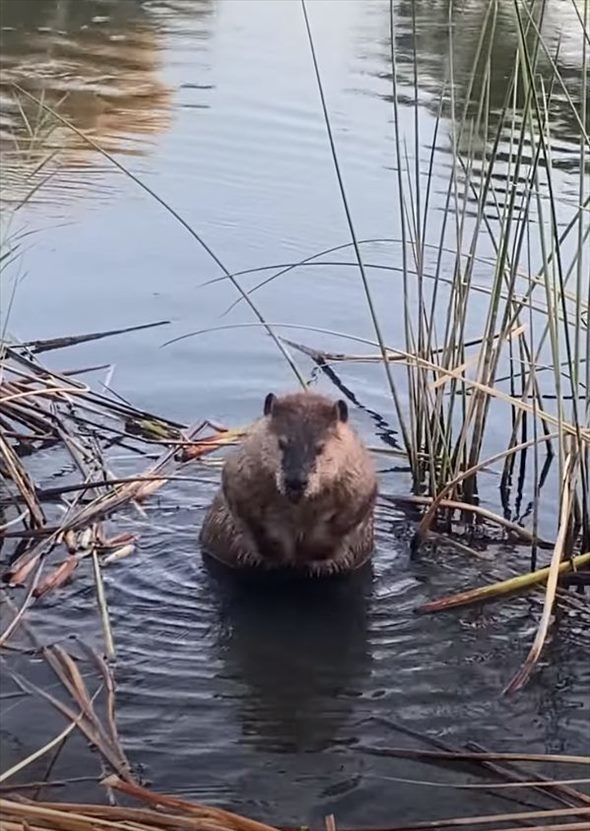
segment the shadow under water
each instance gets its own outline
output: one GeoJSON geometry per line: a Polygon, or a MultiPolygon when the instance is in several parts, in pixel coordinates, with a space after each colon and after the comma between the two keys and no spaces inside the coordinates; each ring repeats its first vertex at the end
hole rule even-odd
{"type": "Polygon", "coordinates": [[[363,687],[371,667],[368,639],[367,616],[371,594],[372,572],[370,565],[353,575],[331,579],[287,581],[273,578],[240,578],[215,564],[209,566],[214,581],[220,629],[217,644],[218,653],[223,663],[222,675],[237,680],[243,689],[238,708],[244,738],[256,737],[256,745],[269,751],[297,753],[321,751],[330,746],[350,714],[352,703],[346,696],[363,687]]]}

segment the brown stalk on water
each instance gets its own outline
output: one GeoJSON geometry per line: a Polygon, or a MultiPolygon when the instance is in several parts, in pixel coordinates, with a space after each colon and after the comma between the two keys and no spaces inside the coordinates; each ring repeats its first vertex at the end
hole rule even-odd
{"type": "MultiPolygon", "coordinates": [[[[25,399],[44,398],[50,399],[67,393],[78,394],[80,391],[80,387],[76,386],[65,385],[60,387],[47,387],[40,389],[27,389],[5,395],[1,400],[3,404],[19,401],[22,403],[25,399]]],[[[88,392],[89,388],[85,387],[83,391],[88,392]]]]}
{"type": "MultiPolygon", "coordinates": [[[[116,776],[110,776],[104,783],[133,797],[154,804],[192,813],[194,804],[174,797],[169,797],[153,793],[137,786],[118,781],[116,776]]],[[[480,824],[498,821],[507,821],[502,818],[517,820],[521,818],[548,818],[562,816],[573,816],[590,815],[590,808],[573,808],[548,809],[536,811],[491,815],[480,819],[480,824]]],[[[446,821],[449,825],[457,824],[467,824],[466,819],[458,818],[446,821]]],[[[408,828],[435,827],[425,823],[411,823],[408,828]]],[[[253,826],[237,826],[245,831],[257,831],[256,825],[260,828],[260,823],[253,826]]],[[[405,827],[407,826],[386,826],[392,829],[405,827]]],[[[477,822],[478,818],[474,817],[472,821],[477,822]]],[[[247,824],[252,821],[246,820],[247,824]]],[[[266,829],[267,825],[261,828],[266,829]]]]}
{"type": "MultiPolygon", "coordinates": [[[[430,509],[435,503],[438,509],[446,509],[475,515],[491,523],[504,528],[524,542],[533,543],[540,548],[547,549],[553,549],[554,543],[537,536],[526,528],[495,513],[481,506],[461,501],[429,496],[399,495],[391,495],[383,494],[381,498],[392,503],[403,504],[409,504],[419,506],[426,506],[430,509]]],[[[424,540],[424,535],[431,532],[429,527],[419,539],[424,540]]]]}
{"type": "MultiPolygon", "coordinates": [[[[139,482],[145,482],[147,483],[155,481],[165,483],[170,481],[199,482],[201,477],[181,476],[172,475],[164,476],[153,476],[139,475],[118,478],[110,477],[105,479],[79,483],[68,485],[57,486],[52,488],[36,488],[37,496],[41,502],[55,499],[67,494],[79,491],[87,491],[98,486],[103,487],[112,487],[116,485],[124,485],[139,482]]],[[[195,447],[195,442],[187,442],[182,445],[191,448],[195,447]]],[[[201,444],[206,444],[205,439],[201,444]]],[[[178,447],[178,442],[173,444],[178,447]]],[[[2,500],[0,500],[0,505],[2,505],[2,500]]],[[[202,453],[199,455],[206,455],[202,453]]]]}
{"type": "Polygon", "coordinates": [[[158,321],[158,322],[136,325],[118,329],[84,334],[47,339],[30,341],[17,344],[18,347],[27,349],[34,354],[39,354],[43,352],[65,348],[76,345],[128,333],[169,325],[171,321],[158,321]]]}
{"type": "Polygon", "coordinates": [[[180,456],[181,461],[184,462],[201,458],[209,453],[214,452],[217,448],[232,444],[244,437],[248,431],[249,427],[241,428],[224,428],[215,435],[186,445],[182,449],[180,456]]]}
{"type": "MultiPolygon", "coordinates": [[[[431,601],[416,608],[417,613],[423,614],[443,611],[485,601],[498,599],[522,590],[545,582],[552,577],[552,565],[538,570],[527,573],[483,587],[473,589],[431,601]]],[[[578,570],[590,566],[590,553],[585,553],[563,562],[558,562],[557,576],[578,570]]]]}
{"type": "Polygon", "coordinates": [[[27,472],[2,433],[0,431],[0,455],[4,461],[2,466],[6,475],[13,481],[28,509],[34,527],[42,527],[45,522],[43,511],[37,499],[34,487],[27,472]]]}
{"type": "Polygon", "coordinates": [[[568,535],[572,520],[571,512],[575,490],[575,477],[578,463],[578,459],[574,453],[570,453],[566,460],[561,496],[561,505],[559,531],[547,577],[547,585],[543,610],[535,638],[528,655],[522,667],[505,689],[505,694],[520,690],[526,684],[540,657],[548,632],[555,600],[558,578],[562,562],[568,553],[565,549],[568,535]]]}
{"type": "MultiPolygon", "coordinates": [[[[0,809],[6,814],[21,822],[25,821],[29,827],[54,828],[63,831],[90,831],[98,829],[152,829],[184,829],[188,831],[258,831],[276,831],[276,828],[218,809],[212,808],[196,803],[184,803],[186,815],[151,809],[128,808],[116,806],[97,806],[67,803],[42,803],[16,802],[5,799],[0,799],[0,809]]],[[[168,807],[168,798],[162,796],[160,804],[168,807]]]]}
{"type": "MultiPolygon", "coordinates": [[[[52,572],[46,576],[44,580],[38,583],[32,594],[35,599],[39,599],[51,591],[61,586],[72,578],[73,574],[80,562],[80,558],[70,554],[64,561],[54,568],[52,572]]],[[[22,572],[12,576],[11,583],[14,586],[25,581],[22,572]]]]}
{"type": "Polygon", "coordinates": [[[29,406],[28,402],[14,403],[16,402],[9,403],[2,401],[2,410],[6,419],[21,425],[31,431],[31,436],[42,440],[55,437],[53,421],[45,409],[41,407],[38,400],[33,407],[29,406]]]}
{"type": "Polygon", "coordinates": [[[354,746],[362,751],[373,755],[422,760],[442,760],[458,762],[469,761],[497,761],[539,763],[590,765],[590,756],[581,756],[561,754],[539,754],[461,751],[451,751],[417,750],[404,748],[390,747],[383,748],[366,745],[359,743],[354,746]]]}
{"type": "MultiPolygon", "coordinates": [[[[42,802],[34,804],[27,800],[16,801],[4,798],[0,800],[0,809],[5,820],[1,826],[9,831],[15,831],[25,823],[28,828],[66,831],[90,831],[97,829],[124,831],[128,827],[143,830],[182,828],[186,831],[278,831],[275,827],[223,810],[149,791],[120,781],[116,776],[110,776],[102,783],[155,807],[153,808],[132,808],[116,806],[42,802]]],[[[543,820],[544,824],[531,828],[558,831],[580,831],[589,827],[587,821],[546,824],[553,820],[579,816],[590,816],[590,808],[560,808],[556,809],[532,810],[398,824],[391,824],[371,831],[417,831],[423,829],[484,826],[498,828],[506,823],[517,822],[519,827],[531,820],[543,820]]],[[[331,817],[327,821],[335,828],[335,819],[331,817]]]]}
{"type": "MultiPolygon", "coordinates": [[[[570,784],[557,784],[555,780],[536,771],[536,776],[539,781],[535,789],[547,796],[568,805],[590,805],[590,795],[575,789],[570,784]]],[[[531,775],[519,765],[513,762],[503,762],[501,763],[486,763],[491,770],[497,770],[502,775],[510,778],[515,777],[521,781],[531,775]]],[[[466,748],[471,751],[480,752],[489,752],[486,748],[474,741],[466,742],[466,748]]]]}
{"type": "Polygon", "coordinates": [[[147,802],[151,804],[185,812],[196,817],[204,811],[213,819],[223,822],[234,823],[236,828],[242,831],[272,831],[271,827],[265,824],[239,816],[221,809],[210,808],[176,797],[155,793],[133,783],[126,782],[116,775],[112,775],[103,780],[103,784],[137,799],[147,802]]]}
{"type": "MultiPolygon", "coordinates": [[[[551,800],[570,807],[590,804],[590,797],[566,784],[560,784],[538,772],[533,775],[537,781],[528,785],[532,790],[551,800]]],[[[533,777],[532,773],[515,762],[497,761],[489,761],[485,759],[480,759],[469,762],[479,774],[484,775],[491,773],[506,780],[505,785],[513,784],[521,786],[533,777]]],[[[423,742],[445,753],[457,752],[457,748],[442,740],[426,733],[421,733],[403,724],[386,717],[371,717],[369,720],[423,742]]],[[[465,749],[482,754],[490,753],[488,749],[474,742],[468,742],[465,749]]],[[[489,788],[495,788],[494,783],[488,783],[489,788]]]]}

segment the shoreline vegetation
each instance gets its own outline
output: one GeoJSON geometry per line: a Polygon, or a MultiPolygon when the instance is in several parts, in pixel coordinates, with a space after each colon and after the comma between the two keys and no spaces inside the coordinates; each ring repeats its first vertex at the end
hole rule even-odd
{"type": "MultiPolygon", "coordinates": [[[[590,314],[588,65],[590,0],[580,3],[581,84],[575,95],[542,35],[543,3],[513,0],[516,44],[502,107],[491,117],[489,93],[499,3],[488,3],[464,97],[455,95],[452,3],[450,7],[448,75],[440,95],[435,133],[425,167],[417,116],[410,138],[399,128],[400,71],[395,50],[395,16],[390,6],[391,105],[397,164],[392,191],[400,207],[399,226],[387,244],[399,247],[404,301],[404,341],[394,347],[385,342],[380,321],[387,313],[375,300],[370,275],[392,267],[368,262],[352,221],[313,37],[313,16],[302,2],[311,61],[350,238],[347,244],[293,262],[261,267],[261,281],[246,291],[241,281],[248,272],[231,273],[194,228],[131,170],[47,103],[43,94],[15,85],[13,92],[29,134],[15,141],[13,160],[29,190],[5,215],[0,255],[4,322],[0,347],[0,532],[4,617],[0,639],[2,669],[22,691],[44,701],[67,721],[65,729],[45,746],[0,775],[0,830],[73,831],[183,828],[189,831],[274,831],[272,826],[141,787],[117,734],[115,682],[116,648],[102,572],[133,555],[138,536],[115,528],[118,511],[142,512],[142,504],[169,481],[199,481],[198,464],[240,439],[249,426],[226,427],[204,419],[190,426],[133,407],[110,388],[108,366],[50,370],[38,356],[81,343],[168,324],[162,321],[108,331],[23,342],[8,334],[7,272],[18,261],[26,231],[14,232],[11,223],[53,173],[56,136],[68,130],[142,189],[208,253],[240,302],[248,305],[255,326],[264,328],[298,384],[307,384],[294,356],[302,357],[333,380],[336,366],[380,364],[401,438],[401,449],[373,448],[377,454],[401,456],[407,464],[412,484],[407,493],[381,495],[380,509],[409,509],[417,520],[412,549],[440,541],[469,557],[478,556],[469,543],[475,530],[523,549],[522,572],[502,582],[465,588],[459,573],[456,594],[426,603],[415,612],[428,615],[525,592],[542,592],[542,609],[528,656],[502,692],[513,695],[527,685],[561,608],[589,630],[590,524],[590,314]],[[257,304],[256,289],[300,268],[325,266],[336,250],[352,251],[351,261],[337,264],[359,272],[374,333],[372,341],[325,329],[268,322],[257,304]],[[102,654],[82,645],[100,681],[90,692],[74,658],[63,647],[42,645],[27,619],[31,606],[75,578],[81,568],[93,574],[104,643],[102,654]],[[60,786],[58,782],[27,782],[22,773],[39,758],[60,751],[75,730],[101,754],[105,805],[40,801],[34,795],[60,786]],[[556,183],[552,122],[556,93],[567,102],[579,152],[578,199],[564,209],[556,183]],[[33,684],[10,667],[5,655],[17,648],[17,637],[27,637],[30,651],[50,666],[69,702],[33,684]],[[443,152],[448,172],[445,218],[436,241],[427,232],[432,212],[432,172],[443,152]],[[495,511],[479,502],[479,473],[491,470],[499,474],[499,505],[495,511]],[[109,452],[121,447],[138,459],[137,475],[121,478],[110,473],[109,452]],[[40,456],[58,463],[52,487],[39,487],[30,463],[40,456]],[[525,482],[532,501],[527,516],[513,516],[508,509],[511,492],[525,482]],[[487,442],[492,423],[501,419],[506,426],[505,449],[491,451],[487,442]],[[298,338],[333,335],[333,351],[320,350],[298,338]],[[540,535],[539,515],[551,511],[556,527],[550,539],[540,535]],[[451,165],[438,137],[444,123],[450,125],[451,165]],[[98,371],[107,373],[100,392],[86,381],[98,371]],[[557,505],[546,487],[553,476],[557,505]],[[346,338],[354,351],[337,351],[346,338]],[[297,341],[284,335],[298,329],[297,341]]],[[[429,748],[364,747],[358,751],[420,760],[491,780],[478,783],[414,782],[424,787],[483,788],[520,805],[502,814],[388,825],[389,831],[448,827],[582,830],[590,827],[590,796],[577,786],[589,784],[590,757],[495,753],[479,746],[453,747],[389,721],[384,727],[429,748]],[[562,767],[568,774],[554,779],[538,773],[537,764],[562,767]]],[[[411,94],[416,114],[419,107],[419,55],[415,53],[411,94]]],[[[338,818],[327,817],[325,828],[334,831],[338,818]]],[[[191,331],[166,343],[200,335],[191,331]]]]}

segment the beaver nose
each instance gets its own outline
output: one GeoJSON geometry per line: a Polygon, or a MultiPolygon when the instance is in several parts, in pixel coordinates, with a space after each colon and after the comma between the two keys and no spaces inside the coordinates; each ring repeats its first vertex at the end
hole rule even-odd
{"type": "Polygon", "coordinates": [[[291,475],[286,478],[285,483],[287,494],[293,501],[299,500],[307,487],[308,481],[307,477],[299,475],[291,475]]]}

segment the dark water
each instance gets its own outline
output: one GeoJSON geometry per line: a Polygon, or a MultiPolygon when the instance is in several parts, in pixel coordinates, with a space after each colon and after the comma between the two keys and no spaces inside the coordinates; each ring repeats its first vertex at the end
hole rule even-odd
{"type": "MultiPolygon", "coordinates": [[[[481,571],[497,577],[525,567],[526,554],[503,546],[488,546],[488,563],[440,550],[408,558],[409,519],[381,510],[374,574],[330,590],[273,595],[241,590],[221,583],[203,568],[196,545],[197,529],[217,481],[217,469],[205,469],[203,484],[176,483],[149,502],[147,518],[122,517],[116,527],[143,527],[139,552],[105,572],[117,651],[118,723],[130,759],[157,790],[181,792],[277,823],[314,822],[333,811],[341,824],[381,823],[506,808],[510,803],[482,792],[429,788],[392,779],[459,781],[446,770],[367,754],[359,745],[416,745],[376,719],[382,717],[455,744],[472,739],[498,750],[586,753],[590,742],[588,649],[575,625],[556,627],[539,672],[523,693],[506,699],[500,693],[528,651],[539,613],[538,599],[514,600],[479,611],[418,618],[412,611],[422,601],[481,581],[481,571]]],[[[100,2],[96,0],[1,0],[4,152],[23,123],[10,98],[9,82],[16,80],[57,102],[68,92],[59,110],[127,165],[195,227],[231,271],[287,263],[349,241],[324,129],[298,2],[181,0],[100,2]]],[[[220,319],[236,292],[224,281],[198,288],[220,272],[205,252],[146,194],[71,134],[57,130],[49,138],[59,152],[46,166],[53,175],[16,218],[17,227],[36,232],[26,240],[9,328],[24,340],[167,319],[171,326],[50,355],[47,362],[62,368],[112,362],[115,389],[136,404],[188,422],[207,417],[238,425],[257,415],[266,391],[291,388],[294,378],[267,336],[254,328],[225,329],[160,349],[163,340],[188,331],[253,320],[242,306],[220,319]]],[[[308,4],[329,107],[358,237],[399,239],[388,50],[389,4],[381,1],[313,2],[308,4]]],[[[373,337],[359,278],[350,266],[324,265],[294,271],[254,295],[267,319],[373,337]]],[[[420,69],[418,122],[426,165],[448,53],[448,2],[415,2],[396,4],[396,37],[401,75],[400,120],[413,130],[411,56],[414,24],[420,69]]],[[[41,639],[77,649],[73,636],[100,645],[92,578],[81,570],[72,586],[38,605],[31,618],[41,639]]],[[[395,436],[396,425],[381,369],[353,364],[338,373],[364,407],[354,410],[355,424],[373,444],[376,432],[395,436]]],[[[33,718],[30,698],[5,698],[2,726],[8,764],[59,733],[61,725],[44,710],[33,718]]],[[[549,2],[543,32],[550,47],[560,39],[559,69],[575,91],[580,79],[580,36],[570,1],[549,2]]],[[[579,197],[570,109],[556,92],[557,175],[564,218],[579,197]]],[[[492,116],[503,101],[516,32],[508,4],[501,4],[493,64],[492,116]]],[[[401,346],[400,272],[371,271],[388,342],[401,346]]],[[[466,3],[455,32],[459,100],[487,3],[466,3]]],[[[97,762],[78,739],[70,741],[51,774],[55,778],[96,774],[97,762]]],[[[367,246],[369,260],[400,267],[399,243],[367,246]]],[[[348,346],[330,335],[294,332],[292,337],[335,350],[348,346]]],[[[6,167],[4,199],[17,199],[26,185],[6,167]]],[[[443,205],[448,171],[439,159],[433,197],[443,205]]],[[[385,488],[402,493],[409,485],[403,472],[384,475],[385,488]]],[[[45,683],[43,665],[17,659],[45,683]]],[[[82,782],[65,793],[86,796],[96,791],[82,782]]],[[[38,479],[50,482],[46,461],[39,461],[38,479]]],[[[441,143],[449,143],[449,121],[443,121],[441,143]]],[[[124,473],[130,461],[120,458],[112,466],[124,473]]],[[[496,479],[485,494],[497,503],[496,479]]],[[[436,210],[431,231],[437,241],[436,210]]]]}

